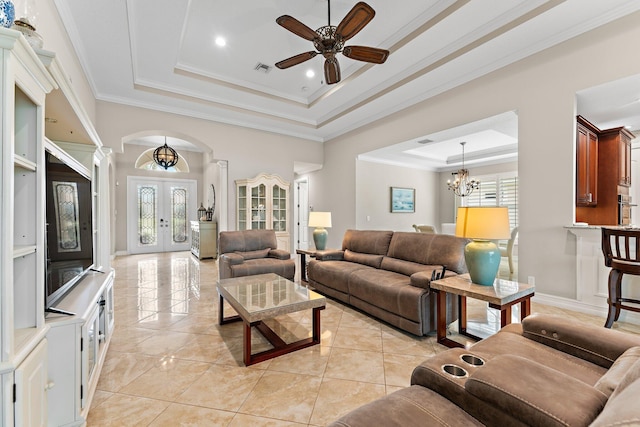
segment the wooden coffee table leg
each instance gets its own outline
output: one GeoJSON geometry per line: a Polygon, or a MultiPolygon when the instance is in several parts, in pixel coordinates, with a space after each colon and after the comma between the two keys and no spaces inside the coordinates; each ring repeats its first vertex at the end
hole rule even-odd
{"type": "Polygon", "coordinates": [[[224,316],[223,312],[224,300],[222,295],[220,293],[219,298],[219,325],[225,324],[224,323],[224,316]]]}
{"type": "Polygon", "coordinates": [[[530,298],[528,298],[521,302],[520,312],[521,311],[520,315],[521,321],[531,313],[531,302],[530,298]]]}
{"type": "Polygon", "coordinates": [[[244,360],[245,366],[248,366],[252,364],[251,355],[251,325],[247,322],[243,320],[243,340],[244,340],[243,344],[244,360]]]}
{"type": "Polygon", "coordinates": [[[321,327],[320,323],[321,315],[320,317],[321,310],[325,308],[323,307],[313,308],[312,328],[313,326],[313,342],[316,343],[320,343],[321,331],[321,327]]]}

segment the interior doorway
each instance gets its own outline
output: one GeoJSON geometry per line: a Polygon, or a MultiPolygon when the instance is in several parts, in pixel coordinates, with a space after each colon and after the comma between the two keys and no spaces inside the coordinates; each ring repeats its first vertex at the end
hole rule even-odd
{"type": "Polygon", "coordinates": [[[193,180],[183,180],[135,177],[129,177],[127,191],[127,206],[128,218],[127,222],[128,250],[130,254],[181,251],[190,250],[190,221],[196,219],[197,182],[193,180]]]}
{"type": "Polygon", "coordinates": [[[294,196],[294,210],[295,236],[294,235],[296,249],[301,249],[305,250],[309,248],[308,218],[309,210],[309,196],[308,179],[306,178],[295,181],[294,196]]]}

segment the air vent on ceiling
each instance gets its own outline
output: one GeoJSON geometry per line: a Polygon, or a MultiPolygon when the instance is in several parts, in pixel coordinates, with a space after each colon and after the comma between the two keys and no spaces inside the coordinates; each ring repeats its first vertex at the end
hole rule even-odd
{"type": "Polygon", "coordinates": [[[270,72],[268,71],[270,71],[272,67],[266,64],[258,62],[255,67],[254,69],[257,71],[264,72],[265,74],[270,72]]]}
{"type": "Polygon", "coordinates": [[[430,143],[435,141],[428,139],[423,139],[425,140],[420,140],[416,142],[420,144],[425,144],[430,143]]]}

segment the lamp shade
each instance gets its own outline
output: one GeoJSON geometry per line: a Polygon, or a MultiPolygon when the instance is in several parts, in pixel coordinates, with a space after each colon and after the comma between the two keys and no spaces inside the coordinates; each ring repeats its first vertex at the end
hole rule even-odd
{"type": "Polygon", "coordinates": [[[309,213],[308,224],[309,227],[328,228],[332,227],[331,218],[331,212],[317,212],[313,211],[309,213]]]}
{"type": "Polygon", "coordinates": [[[508,211],[508,207],[459,207],[456,225],[456,236],[469,238],[477,240],[489,240],[510,239],[510,228],[508,211]]]}
{"type": "Polygon", "coordinates": [[[456,236],[474,239],[466,245],[464,252],[466,264],[472,283],[489,286],[493,285],[500,264],[501,254],[499,248],[492,240],[505,239],[510,238],[508,207],[459,207],[456,225],[456,236]]]}

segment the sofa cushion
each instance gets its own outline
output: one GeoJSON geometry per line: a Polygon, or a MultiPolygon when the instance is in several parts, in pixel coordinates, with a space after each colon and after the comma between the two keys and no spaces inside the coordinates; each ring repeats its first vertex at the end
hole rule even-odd
{"type": "Polygon", "coordinates": [[[630,385],[635,382],[640,380],[640,360],[638,360],[630,367],[626,374],[621,380],[610,397],[610,401],[614,399],[621,393],[630,385]]]}
{"type": "Polygon", "coordinates": [[[471,394],[492,406],[497,407],[531,426],[547,427],[552,426],[586,426],[594,420],[604,407],[607,400],[607,396],[572,376],[570,372],[562,372],[518,356],[508,355],[500,355],[487,362],[483,368],[475,371],[465,383],[465,389],[471,394]]]}
{"type": "Polygon", "coordinates": [[[344,260],[347,261],[361,264],[376,268],[380,268],[383,257],[382,255],[377,255],[354,252],[348,249],[344,250],[344,260]]]}
{"type": "Polygon", "coordinates": [[[611,395],[628,373],[631,374],[630,370],[640,359],[640,347],[631,347],[618,358],[609,369],[598,381],[593,387],[597,389],[609,396],[611,395]]]}
{"type": "Polygon", "coordinates": [[[310,282],[317,282],[323,284],[344,294],[349,294],[349,289],[348,284],[349,276],[355,271],[360,270],[375,271],[375,269],[362,264],[343,261],[325,261],[311,260],[308,265],[308,277],[310,282]]]}
{"type": "Polygon", "coordinates": [[[243,257],[244,260],[249,260],[253,259],[266,258],[271,248],[267,248],[258,250],[250,251],[237,251],[233,252],[243,257]]]}
{"type": "Polygon", "coordinates": [[[513,332],[520,325],[517,324],[507,332],[499,332],[487,340],[481,340],[472,346],[473,351],[485,359],[489,359],[501,354],[511,354],[523,357],[553,368],[561,372],[568,372],[575,378],[592,386],[606,373],[607,369],[575,356],[554,349],[513,332]]]}
{"type": "Polygon", "coordinates": [[[412,386],[397,391],[356,409],[329,425],[329,427],[366,427],[375,426],[396,427],[419,426],[483,426],[479,422],[446,399],[430,390],[419,386],[412,386]]]}
{"type": "Polygon", "coordinates": [[[621,393],[612,395],[603,410],[590,426],[593,427],[632,426],[636,426],[640,425],[640,411],[638,411],[638,397],[640,394],[640,380],[636,380],[623,390],[621,393]]]}
{"type": "Polygon", "coordinates": [[[349,277],[349,292],[351,296],[367,302],[370,304],[413,321],[418,322],[422,319],[421,296],[430,292],[410,285],[410,278],[405,275],[389,271],[377,269],[355,270],[349,277]]]}
{"type": "Polygon", "coordinates": [[[450,270],[460,274],[467,272],[466,265],[464,259],[464,248],[469,240],[453,236],[423,233],[399,232],[394,232],[389,245],[389,249],[386,255],[392,258],[408,261],[425,265],[444,265],[450,270]]]}
{"type": "Polygon", "coordinates": [[[350,229],[345,232],[343,239],[342,248],[344,250],[348,249],[354,252],[378,255],[384,255],[387,253],[392,236],[395,232],[391,231],[367,230],[352,230],[350,229]]]}
{"type": "MultiPolygon", "coordinates": [[[[430,289],[431,277],[434,272],[441,273],[441,266],[432,266],[433,270],[421,271],[415,273],[410,276],[410,284],[413,286],[425,289],[430,289]]],[[[444,277],[450,277],[456,274],[451,272],[446,271],[444,277]]]]}

